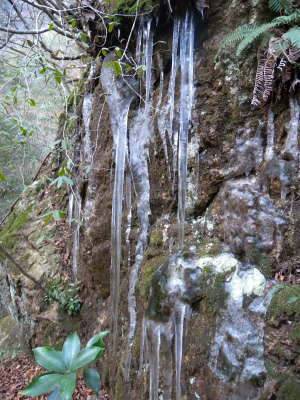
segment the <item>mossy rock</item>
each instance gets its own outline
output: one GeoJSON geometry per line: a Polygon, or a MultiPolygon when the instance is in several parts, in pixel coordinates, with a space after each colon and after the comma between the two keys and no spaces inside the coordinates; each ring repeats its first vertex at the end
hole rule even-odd
{"type": "Polygon", "coordinates": [[[221,274],[213,275],[209,269],[209,267],[204,267],[208,269],[206,271],[204,268],[202,278],[200,282],[201,292],[201,297],[203,297],[201,303],[204,309],[209,315],[214,316],[219,313],[220,309],[224,307],[227,295],[225,291],[224,283],[225,279],[225,275],[221,274]]]}
{"type": "Polygon", "coordinates": [[[268,316],[273,317],[277,317],[284,313],[290,316],[298,317],[300,314],[300,285],[296,285],[284,284],[280,290],[275,294],[268,309],[268,316]]]}

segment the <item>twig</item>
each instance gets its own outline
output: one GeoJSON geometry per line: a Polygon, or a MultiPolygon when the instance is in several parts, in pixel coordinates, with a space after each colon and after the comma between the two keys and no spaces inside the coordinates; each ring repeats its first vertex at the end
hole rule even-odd
{"type": "MultiPolygon", "coordinates": [[[[1,221],[0,224],[0,228],[14,209],[14,208],[20,199],[22,195],[21,193],[11,206],[9,211],[4,217],[1,221]]],[[[44,164],[51,153],[48,153],[44,159],[43,160],[37,172],[33,178],[31,182],[31,184],[36,180],[44,164]]]]}
{"type": "MultiPolygon", "coordinates": [[[[45,293],[49,294],[48,293],[45,287],[31,275],[26,272],[21,266],[12,256],[0,243],[0,251],[4,253],[5,255],[14,265],[21,273],[33,282],[34,282],[37,287],[45,293]]],[[[51,296],[51,298],[55,301],[59,303],[59,302],[55,297],[51,296]]]]}

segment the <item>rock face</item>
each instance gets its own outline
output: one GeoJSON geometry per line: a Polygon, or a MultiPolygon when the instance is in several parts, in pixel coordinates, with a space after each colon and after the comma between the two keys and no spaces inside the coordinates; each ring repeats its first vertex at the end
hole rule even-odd
{"type": "MultiPolygon", "coordinates": [[[[236,59],[232,47],[215,64],[213,58],[224,38],[236,26],[251,22],[265,22],[268,17],[267,3],[254,1],[226,2],[217,0],[208,2],[171,2],[173,13],[171,19],[167,1],[152,13],[138,20],[134,40],[129,44],[128,56],[137,66],[144,65],[142,76],[117,76],[107,63],[117,61],[114,54],[93,60],[69,101],[68,116],[62,116],[59,138],[66,137],[73,143],[71,153],[76,184],[72,194],[65,188],[50,187],[45,174],[54,178],[62,167],[70,167],[64,153],[59,151],[49,161],[33,186],[25,195],[1,231],[0,240],[19,262],[46,285],[77,279],[82,282],[80,296],[84,303],[78,316],[71,317],[45,301],[29,281],[14,272],[4,259],[0,259],[1,319],[14,317],[30,346],[60,343],[70,332],[78,330],[83,339],[109,327],[111,333],[107,351],[100,365],[103,383],[110,388],[113,399],[195,399],[210,400],[299,399],[299,294],[298,286],[283,286],[272,296],[275,275],[278,282],[299,282],[299,271],[298,140],[299,109],[296,92],[275,104],[269,103],[256,110],[251,110],[251,95],[255,74],[255,52],[251,51],[236,59]],[[45,231],[38,217],[54,209],[67,210],[69,221],[50,222],[46,229],[56,238],[35,247],[35,241],[45,231]],[[80,227],[72,218],[83,221],[80,227]]],[[[123,21],[121,33],[128,31],[128,21],[123,21]]]]}

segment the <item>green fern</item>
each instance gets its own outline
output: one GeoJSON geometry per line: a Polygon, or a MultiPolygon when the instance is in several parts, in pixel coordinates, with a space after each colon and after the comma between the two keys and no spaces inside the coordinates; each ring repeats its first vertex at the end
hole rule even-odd
{"type": "Polygon", "coordinates": [[[272,21],[272,22],[264,24],[258,27],[248,35],[241,41],[237,47],[236,51],[236,55],[239,55],[247,46],[264,33],[268,30],[276,26],[277,24],[276,22],[272,21]]]}
{"type": "Polygon", "coordinates": [[[231,43],[239,41],[251,34],[251,33],[257,29],[257,25],[255,24],[251,26],[247,24],[240,26],[233,31],[230,35],[228,35],[220,47],[214,58],[215,63],[218,55],[225,46],[231,43]]]}
{"type": "Polygon", "coordinates": [[[295,46],[300,52],[300,28],[295,26],[291,28],[283,35],[283,37],[285,40],[289,40],[293,46],[295,46]]]}
{"type": "Polygon", "coordinates": [[[291,14],[292,12],[292,8],[291,4],[289,0],[269,0],[269,8],[274,11],[280,13],[280,12],[284,12],[287,14],[291,14]]]}

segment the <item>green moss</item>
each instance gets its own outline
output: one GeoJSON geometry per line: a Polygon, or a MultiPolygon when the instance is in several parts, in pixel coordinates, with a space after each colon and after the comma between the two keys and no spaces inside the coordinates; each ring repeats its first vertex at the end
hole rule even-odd
{"type": "Polygon", "coordinates": [[[223,306],[226,298],[226,294],[224,290],[224,286],[223,283],[225,279],[224,274],[213,275],[208,271],[204,271],[203,277],[200,283],[203,299],[201,303],[203,306],[205,311],[210,315],[215,316],[223,306]]]}
{"type": "Polygon", "coordinates": [[[273,263],[268,259],[264,259],[263,261],[259,263],[261,269],[264,275],[267,279],[269,279],[273,278],[274,274],[273,273],[273,263]]]}
{"type": "Polygon", "coordinates": [[[153,232],[152,233],[150,239],[150,244],[151,244],[155,247],[161,247],[163,244],[163,234],[162,229],[158,229],[158,228],[153,232]]]}
{"type": "Polygon", "coordinates": [[[139,286],[142,296],[147,298],[149,294],[149,290],[152,282],[153,276],[154,274],[163,263],[165,261],[165,257],[164,255],[160,255],[160,256],[155,257],[150,260],[146,262],[145,266],[142,272],[142,276],[140,281],[139,286]]]}
{"type": "Polygon", "coordinates": [[[17,236],[13,236],[14,233],[18,230],[24,227],[26,223],[29,219],[29,215],[32,209],[32,205],[29,208],[23,211],[19,212],[16,210],[12,212],[4,226],[0,234],[0,240],[5,246],[5,247],[9,249],[13,247],[19,241],[19,237],[17,236]]]}
{"type": "Polygon", "coordinates": [[[298,377],[292,376],[289,377],[289,378],[282,383],[279,390],[277,399],[280,400],[299,400],[300,396],[300,380],[296,378],[298,377]]]}
{"type": "MultiPolygon", "coordinates": [[[[137,8],[137,4],[136,0],[123,0],[120,2],[116,2],[111,11],[112,14],[120,14],[135,15],[136,13],[137,8]]],[[[138,7],[139,14],[141,12],[148,12],[152,11],[155,6],[157,2],[158,1],[152,0],[145,0],[142,6],[138,7]]],[[[116,18],[115,21],[120,19],[121,18],[116,18]]]]}
{"type": "Polygon", "coordinates": [[[290,285],[286,284],[282,286],[282,289],[277,292],[274,296],[268,309],[268,315],[274,317],[280,316],[282,313],[286,313],[289,316],[296,316],[296,317],[300,315],[300,285],[290,285]],[[295,301],[291,302],[293,297],[295,301]]]}
{"type": "Polygon", "coordinates": [[[299,343],[300,343],[300,322],[295,325],[291,334],[291,338],[299,343]]]}

